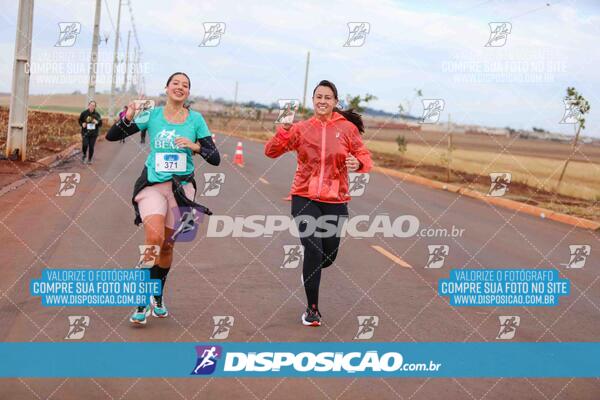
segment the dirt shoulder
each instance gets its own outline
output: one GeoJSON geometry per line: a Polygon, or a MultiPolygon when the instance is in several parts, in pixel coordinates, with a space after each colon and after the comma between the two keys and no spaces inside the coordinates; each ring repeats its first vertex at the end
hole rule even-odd
{"type": "Polygon", "coordinates": [[[27,161],[14,161],[4,159],[6,146],[9,108],[0,106],[0,154],[2,158],[0,162],[0,188],[22,179],[39,168],[47,168],[56,157],[63,157],[66,150],[73,146],[81,144],[81,134],[77,115],[70,113],[64,113],[30,110],[28,114],[27,155],[27,161]]]}

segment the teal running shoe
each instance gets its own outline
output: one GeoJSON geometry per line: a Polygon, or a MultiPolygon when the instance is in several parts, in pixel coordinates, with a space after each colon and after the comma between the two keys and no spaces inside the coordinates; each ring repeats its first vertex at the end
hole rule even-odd
{"type": "Polygon", "coordinates": [[[147,318],[150,314],[151,310],[149,306],[138,306],[130,318],[130,322],[143,325],[147,323],[147,318]]]}
{"type": "Polygon", "coordinates": [[[168,316],[169,314],[167,308],[164,303],[163,301],[163,297],[161,296],[151,296],[152,314],[155,317],[160,318],[164,318],[168,316]]]}

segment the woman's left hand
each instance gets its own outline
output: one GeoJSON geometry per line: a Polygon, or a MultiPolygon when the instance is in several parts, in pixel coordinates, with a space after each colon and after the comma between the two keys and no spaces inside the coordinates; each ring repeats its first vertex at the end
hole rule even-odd
{"type": "Polygon", "coordinates": [[[347,168],[350,172],[353,172],[359,169],[360,165],[360,163],[357,158],[350,154],[346,157],[345,163],[347,168]]]}
{"type": "Polygon", "coordinates": [[[175,140],[175,144],[180,148],[188,148],[197,153],[200,151],[200,145],[184,137],[177,137],[175,140]]]}

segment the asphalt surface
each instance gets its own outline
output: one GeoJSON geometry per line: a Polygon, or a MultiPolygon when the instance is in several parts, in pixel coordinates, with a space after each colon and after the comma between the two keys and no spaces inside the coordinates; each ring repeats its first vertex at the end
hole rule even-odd
{"type": "MultiPolygon", "coordinates": [[[[464,229],[461,237],[344,238],[335,264],[323,273],[319,303],[325,321],[319,329],[306,328],[299,323],[305,302],[299,268],[282,268],[285,246],[299,243],[288,231],[257,238],[206,238],[206,222],[194,242],[176,244],[173,267],[167,282],[165,298],[171,315],[168,319],[151,319],[142,329],[129,325],[130,307],[42,307],[39,299],[29,296],[29,280],[40,277],[42,268],[134,268],[138,258],[138,245],[143,244],[143,230],[135,226],[130,202],[133,183],[139,174],[148,150],[134,137],[123,143],[98,142],[94,165],[82,165],[76,158],[0,197],[0,238],[3,261],[0,265],[0,340],[7,342],[65,342],[69,315],[89,315],[90,324],[82,341],[134,342],[147,341],[207,342],[214,331],[213,316],[233,316],[235,321],[225,341],[353,341],[358,329],[358,316],[378,316],[379,322],[370,341],[388,342],[495,342],[500,327],[499,316],[520,316],[521,321],[512,342],[598,341],[600,334],[600,299],[598,233],[517,213],[455,194],[437,191],[373,172],[364,194],[350,202],[350,215],[415,215],[421,228],[464,229]],[[571,281],[571,296],[561,298],[558,307],[453,307],[437,293],[437,280],[448,276],[450,268],[522,268],[556,268],[571,281]],[[583,269],[566,269],[570,244],[590,244],[593,249],[583,269]],[[58,197],[59,172],[80,172],[81,180],[73,197],[58,197]],[[425,269],[429,244],[447,244],[450,250],[442,269],[425,269]]],[[[600,399],[599,379],[237,379],[0,379],[0,399],[52,398],[56,399],[289,398],[509,399],[600,399]]],[[[217,134],[217,144],[223,157],[220,167],[211,166],[197,158],[197,181],[202,188],[204,171],[225,173],[225,180],[217,196],[200,198],[218,216],[289,215],[290,203],[283,199],[288,193],[296,164],[291,153],[274,161],[263,156],[263,144],[243,139],[245,167],[231,165],[238,138],[217,134]]],[[[150,370],[155,362],[150,354],[143,354],[150,370]]]]}

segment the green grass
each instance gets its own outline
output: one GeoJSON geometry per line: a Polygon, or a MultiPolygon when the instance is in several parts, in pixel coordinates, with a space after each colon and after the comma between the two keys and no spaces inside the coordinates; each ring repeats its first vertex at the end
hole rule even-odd
{"type": "Polygon", "coordinates": [[[52,111],[56,112],[73,113],[79,113],[84,110],[77,107],[64,106],[46,105],[32,105],[29,107],[31,110],[52,111]]]}
{"type": "MultiPolygon", "coordinates": [[[[48,111],[55,112],[69,113],[76,114],[80,114],[86,107],[65,106],[55,105],[31,105],[29,108],[32,110],[48,111]]],[[[103,115],[108,111],[103,109],[99,107],[97,109],[100,114],[103,115]]]]}

